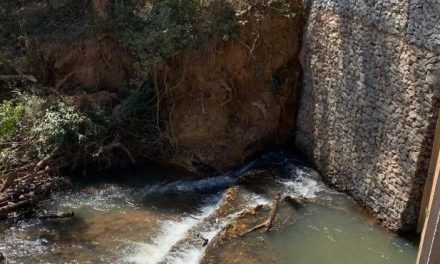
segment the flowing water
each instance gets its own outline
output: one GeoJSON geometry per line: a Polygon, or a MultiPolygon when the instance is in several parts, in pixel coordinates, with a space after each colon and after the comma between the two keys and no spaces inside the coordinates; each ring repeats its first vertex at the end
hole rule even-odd
{"type": "Polygon", "coordinates": [[[13,263],[202,263],[323,263],[394,263],[402,264],[415,262],[417,247],[406,239],[385,231],[374,223],[365,211],[344,195],[331,190],[321,182],[317,173],[286,153],[271,153],[263,156],[239,170],[217,177],[204,179],[184,180],[178,172],[154,166],[128,171],[114,171],[100,176],[67,192],[59,194],[42,206],[41,211],[75,211],[75,217],[69,219],[47,220],[32,219],[13,223],[0,223],[0,251],[13,263]],[[255,232],[232,242],[215,247],[211,243],[223,228],[234,220],[243,210],[257,205],[270,203],[274,193],[325,201],[326,203],[311,203],[300,210],[283,211],[276,227],[268,233],[255,232]],[[236,205],[225,215],[219,213],[225,202],[225,190],[236,184],[247,190],[240,195],[241,204],[236,205]],[[248,177],[254,172],[263,172],[264,177],[248,177]]]}

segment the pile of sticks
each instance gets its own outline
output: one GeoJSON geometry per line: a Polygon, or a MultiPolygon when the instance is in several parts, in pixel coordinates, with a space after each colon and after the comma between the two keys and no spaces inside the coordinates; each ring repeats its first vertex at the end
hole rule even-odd
{"type": "Polygon", "coordinates": [[[12,213],[16,213],[26,209],[30,208],[38,202],[49,197],[51,192],[62,182],[57,177],[53,177],[53,171],[55,170],[48,166],[41,168],[37,164],[32,162],[24,166],[16,168],[10,169],[6,172],[3,172],[0,179],[0,218],[6,218],[10,217],[12,213]]]}

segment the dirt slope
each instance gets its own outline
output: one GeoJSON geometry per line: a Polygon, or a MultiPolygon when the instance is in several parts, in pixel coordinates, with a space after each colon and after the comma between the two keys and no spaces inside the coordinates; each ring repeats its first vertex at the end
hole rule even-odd
{"type": "MultiPolygon", "coordinates": [[[[303,26],[302,5],[301,0],[289,0],[290,8],[288,14],[269,5],[257,4],[245,10],[246,23],[238,30],[237,37],[227,41],[215,37],[197,46],[185,49],[166,60],[164,64],[148,74],[143,81],[153,83],[155,95],[153,99],[155,110],[151,118],[157,125],[156,137],[159,144],[144,146],[142,140],[129,140],[125,143],[135,158],[143,156],[146,150],[153,154],[148,157],[164,162],[177,165],[194,172],[220,172],[238,165],[255,153],[269,146],[284,143],[289,137],[294,127],[300,72],[298,58],[303,26]]],[[[139,79],[133,66],[136,56],[120,46],[117,32],[108,31],[97,34],[79,34],[77,29],[88,25],[75,25],[75,32],[66,34],[78,34],[74,38],[63,36],[59,31],[54,35],[40,35],[25,40],[26,58],[17,65],[21,71],[32,74],[41,82],[59,92],[75,98],[74,102],[83,109],[85,101],[96,109],[100,109],[100,102],[94,102],[95,98],[107,98],[105,107],[116,107],[132,89],[130,85],[133,78],[139,79]]],[[[97,8],[98,19],[107,19],[106,8],[97,8]]],[[[94,1],[98,7],[107,1],[94,1]]],[[[74,17],[82,15],[72,9],[74,17]]]]}

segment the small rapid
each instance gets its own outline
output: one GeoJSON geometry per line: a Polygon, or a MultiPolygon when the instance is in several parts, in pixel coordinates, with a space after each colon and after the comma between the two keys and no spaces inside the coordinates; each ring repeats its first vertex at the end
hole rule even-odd
{"type": "Polygon", "coordinates": [[[169,220],[164,222],[160,227],[157,235],[152,240],[150,243],[143,243],[138,245],[133,251],[132,255],[126,257],[122,262],[133,263],[137,263],[152,264],[171,259],[175,263],[198,263],[201,256],[201,249],[194,245],[187,245],[192,248],[186,249],[177,256],[169,256],[171,249],[180,241],[186,238],[188,232],[198,225],[215,211],[215,202],[211,202],[201,208],[199,213],[191,217],[184,217],[178,220],[172,221],[169,220]]]}
{"type": "Polygon", "coordinates": [[[248,164],[239,170],[230,172],[227,175],[192,181],[179,181],[168,183],[162,183],[146,187],[141,191],[144,198],[159,195],[176,195],[208,193],[217,192],[217,194],[210,196],[204,200],[196,215],[187,216],[175,221],[167,221],[161,226],[157,236],[149,243],[138,245],[132,254],[124,259],[124,263],[148,264],[159,263],[180,264],[178,263],[193,264],[200,263],[207,245],[224,227],[245,210],[260,205],[265,205],[271,202],[269,198],[263,195],[252,193],[243,198],[244,202],[227,215],[219,218],[216,213],[225,203],[225,194],[223,190],[239,182],[242,177],[246,177],[248,172],[258,169],[283,169],[284,178],[275,179],[279,186],[276,190],[285,196],[308,198],[313,198],[327,189],[324,184],[320,182],[319,175],[309,168],[296,164],[280,155],[270,153],[248,164]]]}

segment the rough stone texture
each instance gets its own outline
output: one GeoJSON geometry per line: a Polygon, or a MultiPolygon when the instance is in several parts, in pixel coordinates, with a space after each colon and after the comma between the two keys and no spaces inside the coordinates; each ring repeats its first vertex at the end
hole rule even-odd
{"type": "Polygon", "coordinates": [[[440,0],[388,0],[384,1],[368,0],[313,0],[308,3],[310,12],[305,33],[302,61],[305,73],[305,84],[298,117],[296,146],[312,159],[328,180],[340,188],[349,192],[359,201],[367,206],[387,228],[392,230],[409,231],[414,229],[417,220],[419,205],[428,164],[437,114],[440,83],[440,0]]]}

